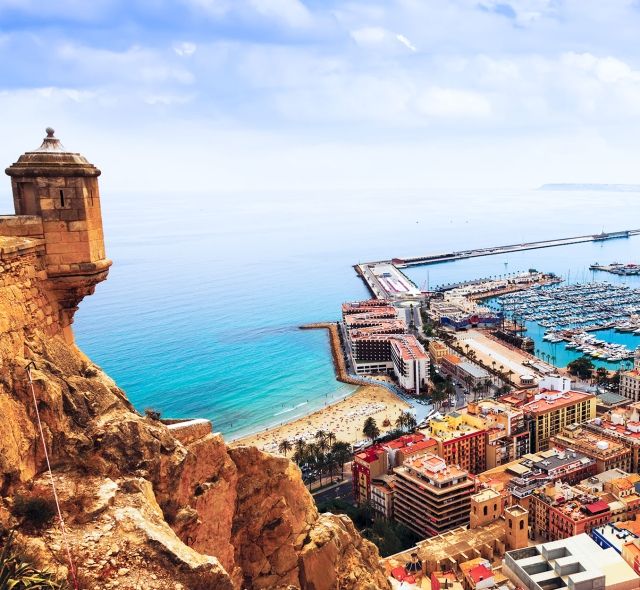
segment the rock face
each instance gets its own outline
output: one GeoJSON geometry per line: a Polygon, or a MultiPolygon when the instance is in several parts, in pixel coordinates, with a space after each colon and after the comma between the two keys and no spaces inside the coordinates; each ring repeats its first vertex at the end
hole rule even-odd
{"type": "Polygon", "coordinates": [[[0,238],[0,417],[0,524],[19,527],[20,537],[42,564],[66,571],[64,543],[57,525],[36,533],[9,513],[17,493],[27,497],[51,494],[26,367],[31,361],[34,388],[68,529],[71,548],[83,587],[94,589],[117,588],[227,590],[279,588],[360,590],[388,588],[375,547],[361,538],[348,519],[328,514],[320,516],[293,463],[247,447],[228,449],[221,437],[198,425],[182,437],[176,429],[137,414],[121,390],[65,337],[66,321],[57,300],[59,285],[52,287],[42,266],[39,245],[23,238],[0,238]]]}

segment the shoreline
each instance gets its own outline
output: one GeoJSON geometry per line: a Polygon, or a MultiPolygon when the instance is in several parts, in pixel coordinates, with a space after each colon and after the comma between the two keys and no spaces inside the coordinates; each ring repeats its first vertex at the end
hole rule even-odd
{"type": "Polygon", "coordinates": [[[344,357],[337,322],[319,322],[300,326],[301,330],[326,329],[328,334],[336,381],[351,386],[355,386],[354,390],[343,397],[330,402],[325,402],[324,406],[284,422],[229,439],[228,444],[232,446],[255,446],[264,451],[280,455],[278,445],[284,438],[292,442],[300,437],[310,441],[319,429],[335,433],[336,439],[352,444],[363,441],[365,438],[361,431],[365,418],[370,416],[375,419],[382,433],[394,428],[395,420],[401,411],[414,409],[412,404],[382,385],[378,385],[354,378],[349,375],[344,357]],[[382,426],[386,419],[391,423],[388,427],[382,426]]]}
{"type": "Polygon", "coordinates": [[[292,442],[301,437],[309,442],[319,429],[335,433],[336,439],[353,444],[366,439],[361,431],[366,418],[370,416],[375,419],[382,433],[395,427],[394,422],[400,412],[411,408],[410,404],[383,387],[372,385],[361,385],[353,393],[342,399],[301,417],[297,418],[278,426],[243,436],[228,442],[231,447],[242,446],[255,446],[264,451],[281,455],[277,447],[282,440],[286,439],[292,442]],[[385,419],[389,419],[390,427],[382,427],[385,419]]]}

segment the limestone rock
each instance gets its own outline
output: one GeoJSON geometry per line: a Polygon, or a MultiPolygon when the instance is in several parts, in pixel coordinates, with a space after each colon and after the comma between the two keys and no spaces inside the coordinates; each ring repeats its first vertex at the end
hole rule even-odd
{"type": "Polygon", "coordinates": [[[18,527],[22,540],[41,564],[66,572],[64,544],[56,527],[37,535],[8,513],[14,493],[49,495],[49,483],[26,366],[31,364],[33,387],[71,541],[71,548],[87,586],[96,589],[125,588],[201,590],[320,589],[360,590],[388,588],[374,546],[362,539],[347,518],[319,515],[294,463],[248,447],[228,449],[221,437],[200,427],[181,442],[165,424],[136,414],[124,393],[69,340],[56,297],[34,249],[7,258],[0,248],[0,417],[0,524],[18,527]]]}

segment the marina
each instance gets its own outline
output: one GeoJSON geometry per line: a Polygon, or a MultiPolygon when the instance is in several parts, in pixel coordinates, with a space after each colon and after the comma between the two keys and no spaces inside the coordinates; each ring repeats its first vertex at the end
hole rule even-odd
{"type": "Polygon", "coordinates": [[[541,288],[535,287],[521,292],[509,294],[494,299],[492,304],[498,307],[506,317],[510,317],[516,323],[526,325],[532,323],[544,328],[543,340],[553,344],[566,342],[566,348],[608,362],[617,363],[631,359],[633,355],[633,349],[623,344],[607,341],[589,333],[600,330],[610,330],[640,335],[640,290],[631,288],[625,285],[615,285],[607,283],[587,283],[541,288]]]}
{"type": "Polygon", "coordinates": [[[589,266],[589,270],[605,272],[621,276],[635,276],[640,275],[640,264],[630,263],[623,264],[616,262],[614,262],[608,265],[601,265],[597,262],[589,266]]]}

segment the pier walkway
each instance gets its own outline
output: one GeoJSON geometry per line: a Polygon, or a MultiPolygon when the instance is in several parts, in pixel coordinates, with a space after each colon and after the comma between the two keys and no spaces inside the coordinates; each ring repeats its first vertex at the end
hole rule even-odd
{"type": "Polygon", "coordinates": [[[640,234],[640,229],[634,229],[615,232],[593,234],[550,240],[545,240],[500,246],[457,251],[446,253],[441,253],[415,257],[403,258],[393,258],[392,263],[399,268],[412,266],[425,265],[461,259],[543,248],[554,247],[593,241],[601,241],[629,237],[640,234]]]}

